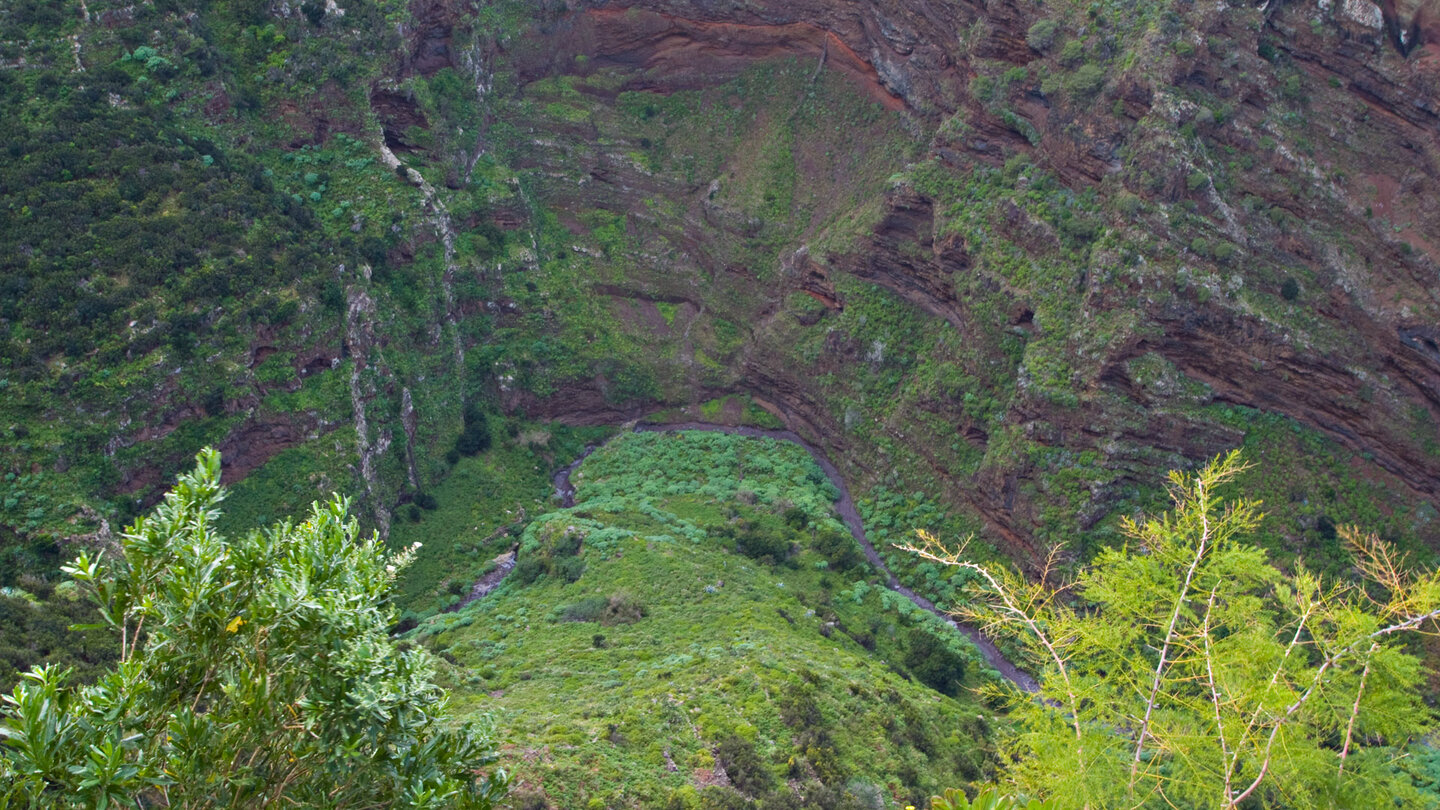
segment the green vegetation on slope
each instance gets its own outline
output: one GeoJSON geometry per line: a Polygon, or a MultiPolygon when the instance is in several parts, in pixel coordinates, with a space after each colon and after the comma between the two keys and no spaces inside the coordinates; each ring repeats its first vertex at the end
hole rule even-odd
{"type": "MultiPolygon", "coordinates": [[[[580,440],[556,428],[547,448],[530,425],[507,437],[494,412],[522,413],[552,394],[563,407],[631,409],[648,400],[681,403],[752,385],[814,409],[794,416],[830,434],[876,542],[902,580],[945,605],[963,605],[965,578],[887,549],[913,525],[962,536],[1000,515],[1023,541],[1068,542],[1081,562],[1120,537],[1119,518],[1158,504],[1157,473],[1209,448],[1243,443],[1267,462],[1244,477],[1274,515],[1256,542],[1334,572],[1349,565],[1334,526],[1357,520],[1412,548],[1436,537],[1435,512],[1371,462],[1297,422],[1233,406],[1157,354],[1118,359],[1109,350],[1153,337],[1156,311],[1240,313],[1299,351],[1322,355],[1353,342],[1322,311],[1391,287],[1362,224],[1326,216],[1323,198],[1359,210],[1373,162],[1356,158],[1377,126],[1335,130],[1349,89],[1307,78],[1291,42],[1336,34],[1318,19],[1276,38],[1302,12],[1281,4],[1274,24],[1252,9],[1061,0],[1020,8],[1032,53],[1000,54],[989,21],[932,44],[970,80],[909,114],[890,113],[811,60],[766,58],[704,90],[621,92],[635,75],[615,63],[525,79],[507,59],[547,40],[509,37],[548,14],[533,4],[480,1],[445,22],[450,64],[426,75],[409,64],[423,13],[454,10],[447,4],[347,0],[343,19],[319,5],[230,0],[124,4],[23,1],[0,17],[0,90],[8,155],[0,175],[0,505],[0,587],[8,586],[0,647],[12,667],[59,655],[95,672],[104,649],[51,643],[58,618],[84,608],[50,585],[64,545],[137,513],[200,444],[232,438],[264,464],[236,489],[228,521],[242,527],[293,514],[331,488],[356,493],[363,521],[395,520],[394,543],[427,542],[397,598],[413,623],[455,603],[531,515],[546,510],[549,470],[576,454],[580,440]],[[950,320],[905,300],[903,279],[856,278],[845,268],[891,258],[869,243],[890,195],[913,199],[936,213],[894,247],[903,271],[963,253],[964,268],[936,286],[959,303],[950,320]],[[460,457],[472,408],[490,412],[496,447],[460,457]],[[431,184],[435,197],[383,165],[382,141],[431,184]],[[1116,162],[1091,184],[1078,154],[1116,162]],[[935,101],[960,108],[945,120],[926,119],[935,101]],[[961,505],[993,497],[991,516],[961,505]]],[[[777,561],[804,530],[835,568],[844,534],[790,524],[762,499],[721,520],[678,494],[649,493],[651,516],[630,488],[616,495],[649,533],[683,539],[697,532],[777,561]]],[[[1429,414],[1417,407],[1393,420],[1432,458],[1440,449],[1429,414]]],[[[545,588],[582,571],[589,552],[526,565],[545,588]]],[[[1354,394],[1359,411],[1395,393],[1382,374],[1354,394]]],[[[856,582],[846,591],[871,610],[894,598],[856,582]]],[[[893,663],[927,646],[874,644],[893,663]]],[[[1374,227],[1401,232],[1403,214],[1384,214],[1374,227]]],[[[1391,309],[1410,306],[1401,283],[1391,309]]]]}
{"type": "Polygon", "coordinates": [[[94,681],[118,656],[118,646],[110,634],[99,629],[70,629],[76,625],[92,625],[100,620],[94,608],[69,581],[56,584],[34,577],[20,580],[28,589],[14,587],[0,588],[0,625],[7,629],[0,639],[0,692],[12,688],[22,673],[43,664],[71,670],[76,681],[86,683],[94,681]]]}
{"type": "Polygon", "coordinates": [[[587,443],[600,441],[613,431],[608,428],[571,428],[557,424],[538,426],[508,420],[499,430],[490,450],[475,456],[460,459],[441,483],[427,492],[426,508],[415,502],[402,507],[390,535],[390,547],[400,549],[418,542],[423,543],[406,575],[397,585],[397,602],[411,620],[454,605],[469,589],[493,557],[509,550],[529,521],[553,508],[551,473],[579,456],[587,443]]]}
{"type": "Polygon", "coordinates": [[[987,680],[977,654],[956,632],[880,585],[830,508],[835,492],[803,449],[788,443],[709,433],[640,433],[620,436],[589,457],[576,472],[577,506],[537,517],[522,534],[518,566],[500,590],[460,611],[423,621],[415,633],[450,662],[459,709],[495,713],[504,731],[503,762],[515,772],[519,807],[762,807],[851,808],[916,804],[944,787],[983,778],[992,770],[989,711],[968,697],[967,687],[987,680]]]}
{"type": "MultiPolygon", "coordinates": [[[[481,113],[473,79],[454,67],[392,83],[437,130],[404,160],[435,185],[459,234],[452,257],[442,248],[441,225],[417,184],[383,165],[384,120],[371,106],[368,89],[398,73],[405,46],[397,32],[415,22],[404,0],[347,1],[342,17],[312,3],[295,15],[252,0],[146,3],[133,6],[68,1],[21,4],[0,16],[0,99],[8,113],[0,125],[9,152],[0,164],[0,515],[0,587],[24,589],[7,607],[65,616],[83,608],[55,596],[51,586],[68,543],[92,543],[145,509],[202,444],[227,447],[227,475],[255,472],[237,488],[226,528],[267,524],[335,491],[351,493],[365,526],[382,526],[398,503],[405,514],[451,468],[445,453],[463,431],[464,404],[494,411],[493,354],[462,351],[490,333],[485,272],[508,258],[509,237],[490,222],[491,208],[517,197],[511,172],[480,159],[464,189],[444,186],[461,130],[477,131],[481,113]],[[411,424],[401,425],[406,399],[414,404],[411,424]],[[356,430],[363,409],[367,435],[356,430]]],[[[65,652],[27,619],[0,624],[0,648],[15,666],[65,652]]],[[[489,35],[524,25],[514,3],[487,3],[473,22],[489,35]]],[[[457,28],[453,45],[474,50],[469,29],[457,28]]]]}

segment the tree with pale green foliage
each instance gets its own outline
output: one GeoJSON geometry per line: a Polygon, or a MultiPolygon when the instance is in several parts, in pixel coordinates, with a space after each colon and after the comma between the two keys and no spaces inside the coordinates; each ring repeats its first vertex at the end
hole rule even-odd
{"type": "Polygon", "coordinates": [[[977,564],[924,532],[909,551],[976,574],[974,600],[961,614],[1016,642],[1041,674],[1041,694],[1008,693],[1015,725],[1008,776],[1017,790],[1052,800],[1058,808],[1204,808],[1433,806],[1397,765],[1410,745],[1435,725],[1420,695],[1425,676],[1419,659],[1404,646],[1407,635],[1436,634],[1440,605],[1440,573],[1412,569],[1401,555],[1376,537],[1350,528],[1343,533],[1354,554],[1353,576],[1345,582],[1325,582],[1298,565],[1292,573],[1279,570],[1248,539],[1262,519],[1259,502],[1219,494],[1245,467],[1233,452],[1190,475],[1172,473],[1169,485],[1175,508],[1158,517],[1126,522],[1127,545],[1103,551],[1069,581],[1060,581],[1054,554],[1038,579],[977,564]]]}
{"type": "MultiPolygon", "coordinates": [[[[1053,802],[1004,793],[997,788],[992,787],[980,791],[972,798],[967,798],[964,793],[957,789],[947,790],[941,795],[931,797],[929,810],[1054,810],[1058,806],[1053,802]]],[[[915,808],[907,806],[907,810],[915,810],[915,808]]]]}
{"type": "Polygon", "coordinates": [[[473,726],[454,726],[446,719],[446,693],[433,682],[433,659],[423,650],[398,648],[387,635],[396,615],[389,598],[396,576],[413,555],[413,549],[389,556],[376,536],[362,536],[341,497],[313,507],[308,519],[227,539],[214,529],[222,497],[219,453],[206,449],[159,506],[124,533],[114,552],[81,553],[66,570],[94,598],[105,624],[119,637],[120,663],[91,686],[67,686],[65,672],[43,667],[26,674],[0,712],[0,807],[346,807],[452,807],[490,810],[507,786],[486,732],[473,726]]]}

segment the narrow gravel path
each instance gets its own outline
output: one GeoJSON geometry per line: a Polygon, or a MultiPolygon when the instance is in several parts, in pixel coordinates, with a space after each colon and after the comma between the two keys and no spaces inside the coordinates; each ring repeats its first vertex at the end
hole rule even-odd
{"type": "MultiPolygon", "coordinates": [[[[929,600],[900,583],[885,563],[869,539],[848,488],[838,470],[820,450],[792,431],[694,422],[671,424],[640,423],[634,428],[637,432],[703,431],[787,441],[798,445],[808,452],[841,495],[835,503],[836,510],[872,565],[886,577],[889,588],[902,595],[918,606],[945,620],[974,643],[991,667],[1023,691],[1038,692],[1036,679],[1012,663],[978,627],[956,621],[929,600]]],[[[556,472],[552,478],[557,496],[564,507],[575,506],[575,488],[570,479],[575,470],[598,447],[590,446],[570,464],[556,472]]]]}

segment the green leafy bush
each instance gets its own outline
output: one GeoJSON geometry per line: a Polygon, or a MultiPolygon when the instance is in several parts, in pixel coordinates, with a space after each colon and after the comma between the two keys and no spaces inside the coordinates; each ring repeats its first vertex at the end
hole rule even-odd
{"type": "Polygon", "coordinates": [[[817,532],[814,543],[815,550],[825,557],[830,567],[841,572],[847,572],[864,564],[866,560],[858,545],[850,534],[832,529],[817,532]]]}
{"type": "Polygon", "coordinates": [[[584,573],[586,566],[585,561],[579,557],[570,557],[555,561],[554,570],[556,575],[571,583],[578,581],[584,573]]]}
{"type": "Polygon", "coordinates": [[[489,448],[492,441],[488,421],[483,411],[474,403],[467,403],[464,410],[462,431],[455,444],[454,451],[463,456],[472,456],[489,448]]]}
{"type": "Polygon", "coordinates": [[[1056,803],[1002,793],[998,788],[991,787],[977,793],[973,799],[968,799],[963,792],[957,789],[947,790],[941,795],[931,797],[930,810],[1053,810],[1057,807],[1056,803]]]}
{"type": "Polygon", "coordinates": [[[751,796],[759,796],[769,791],[775,783],[774,775],[755,750],[753,743],[738,735],[731,735],[721,740],[715,749],[715,760],[723,767],[731,782],[738,790],[751,796]]]}
{"type": "Polygon", "coordinates": [[[630,624],[638,621],[646,615],[646,608],[640,600],[627,592],[621,592],[610,596],[600,619],[601,624],[607,625],[630,624]]]}
{"type": "Polygon", "coordinates": [[[561,614],[562,620],[573,622],[599,622],[609,603],[608,597],[596,596],[587,598],[564,607],[561,614]]]}
{"type": "Polygon", "coordinates": [[[33,593],[10,588],[0,588],[0,689],[12,689],[20,674],[43,662],[71,670],[73,679],[82,683],[94,682],[118,658],[119,647],[110,634],[101,629],[69,630],[70,625],[90,625],[100,619],[93,605],[79,598],[72,583],[62,583],[57,587],[41,581],[26,584],[33,593]]]}
{"type": "Polygon", "coordinates": [[[520,559],[510,576],[520,585],[528,585],[533,583],[548,572],[548,568],[544,560],[532,556],[528,556],[520,559]]]}
{"type": "Polygon", "coordinates": [[[1423,669],[1401,639],[1440,618],[1440,570],[1412,567],[1401,553],[1377,537],[1352,528],[1336,529],[1354,554],[1345,580],[1330,583],[1302,566],[1282,572],[1252,542],[1262,518],[1257,500],[1221,497],[1221,489],[1246,470],[1235,450],[1191,474],[1172,472],[1168,485],[1175,507],[1162,515],[1124,522],[1127,543],[1105,550],[1060,587],[965,560],[923,531],[921,555],[980,575],[968,616],[1008,633],[1045,672],[1038,695],[1016,693],[1008,703],[1023,742],[1006,776],[1063,808],[1203,805],[1231,809],[1253,806],[1318,807],[1372,806],[1378,794],[1400,807],[1429,806],[1410,774],[1396,771],[1394,752],[1425,738],[1434,729],[1434,716],[1422,706],[1423,669]]]}
{"type": "Polygon", "coordinates": [[[1076,69],[1066,80],[1066,90],[1077,98],[1087,98],[1095,94],[1103,87],[1106,80],[1106,74],[1103,68],[1097,65],[1087,63],[1076,69]]]}
{"type": "Polygon", "coordinates": [[[68,687],[68,673],[51,666],[30,671],[6,700],[0,728],[0,806],[95,807],[126,806],[384,806],[492,808],[507,782],[500,770],[481,780],[476,771],[495,761],[488,739],[472,726],[452,728],[445,718],[446,694],[432,682],[434,663],[425,650],[396,648],[387,635],[397,616],[389,596],[397,573],[412,557],[413,549],[388,557],[376,536],[363,537],[341,498],[313,506],[309,519],[226,539],[212,528],[221,498],[219,453],[206,449],[161,505],[123,534],[118,556],[81,554],[66,570],[94,600],[104,625],[119,637],[120,663],[93,686],[68,687]]]}
{"type": "Polygon", "coordinates": [[[1300,288],[1298,282],[1292,277],[1287,277],[1282,284],[1281,289],[1282,298],[1287,301],[1293,301],[1297,299],[1300,292],[1300,288]]]}
{"type": "Polygon", "coordinates": [[[1039,52],[1045,52],[1053,45],[1059,26],[1058,22],[1054,19],[1046,18],[1036,22],[1027,30],[1026,41],[1031,48],[1039,52]]]}
{"type": "Polygon", "coordinates": [[[716,534],[734,540],[736,550],[752,558],[772,565],[783,561],[789,557],[792,546],[792,533],[782,525],[777,526],[766,520],[760,519],[746,519],[716,528],[716,534]]]}
{"type": "Polygon", "coordinates": [[[939,692],[954,696],[964,682],[966,658],[927,629],[920,627],[915,627],[907,631],[905,665],[917,679],[939,692]]]}
{"type": "Polygon", "coordinates": [[[594,622],[609,626],[635,623],[647,614],[643,603],[629,593],[621,592],[608,597],[600,596],[590,597],[564,607],[559,615],[563,621],[576,622],[594,622]]]}
{"type": "Polygon", "coordinates": [[[1085,56],[1085,49],[1084,42],[1078,39],[1071,39],[1064,44],[1058,58],[1062,65],[1072,66],[1084,60],[1085,56]]]}

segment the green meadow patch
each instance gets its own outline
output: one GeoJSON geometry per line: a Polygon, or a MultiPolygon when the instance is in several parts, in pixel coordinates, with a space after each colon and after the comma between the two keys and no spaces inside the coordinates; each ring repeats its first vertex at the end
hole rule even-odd
{"type": "Polygon", "coordinates": [[[975,652],[954,632],[884,587],[831,509],[837,493],[804,449],[786,442],[713,433],[639,433],[620,436],[591,455],[575,472],[576,506],[539,515],[520,534],[517,567],[497,591],[460,611],[428,618],[410,635],[448,659],[460,713],[495,713],[505,742],[503,762],[517,775],[516,802],[525,807],[667,807],[778,806],[794,797],[805,807],[902,807],[947,786],[983,779],[993,771],[992,715],[968,691],[988,677],[975,652]]]}

